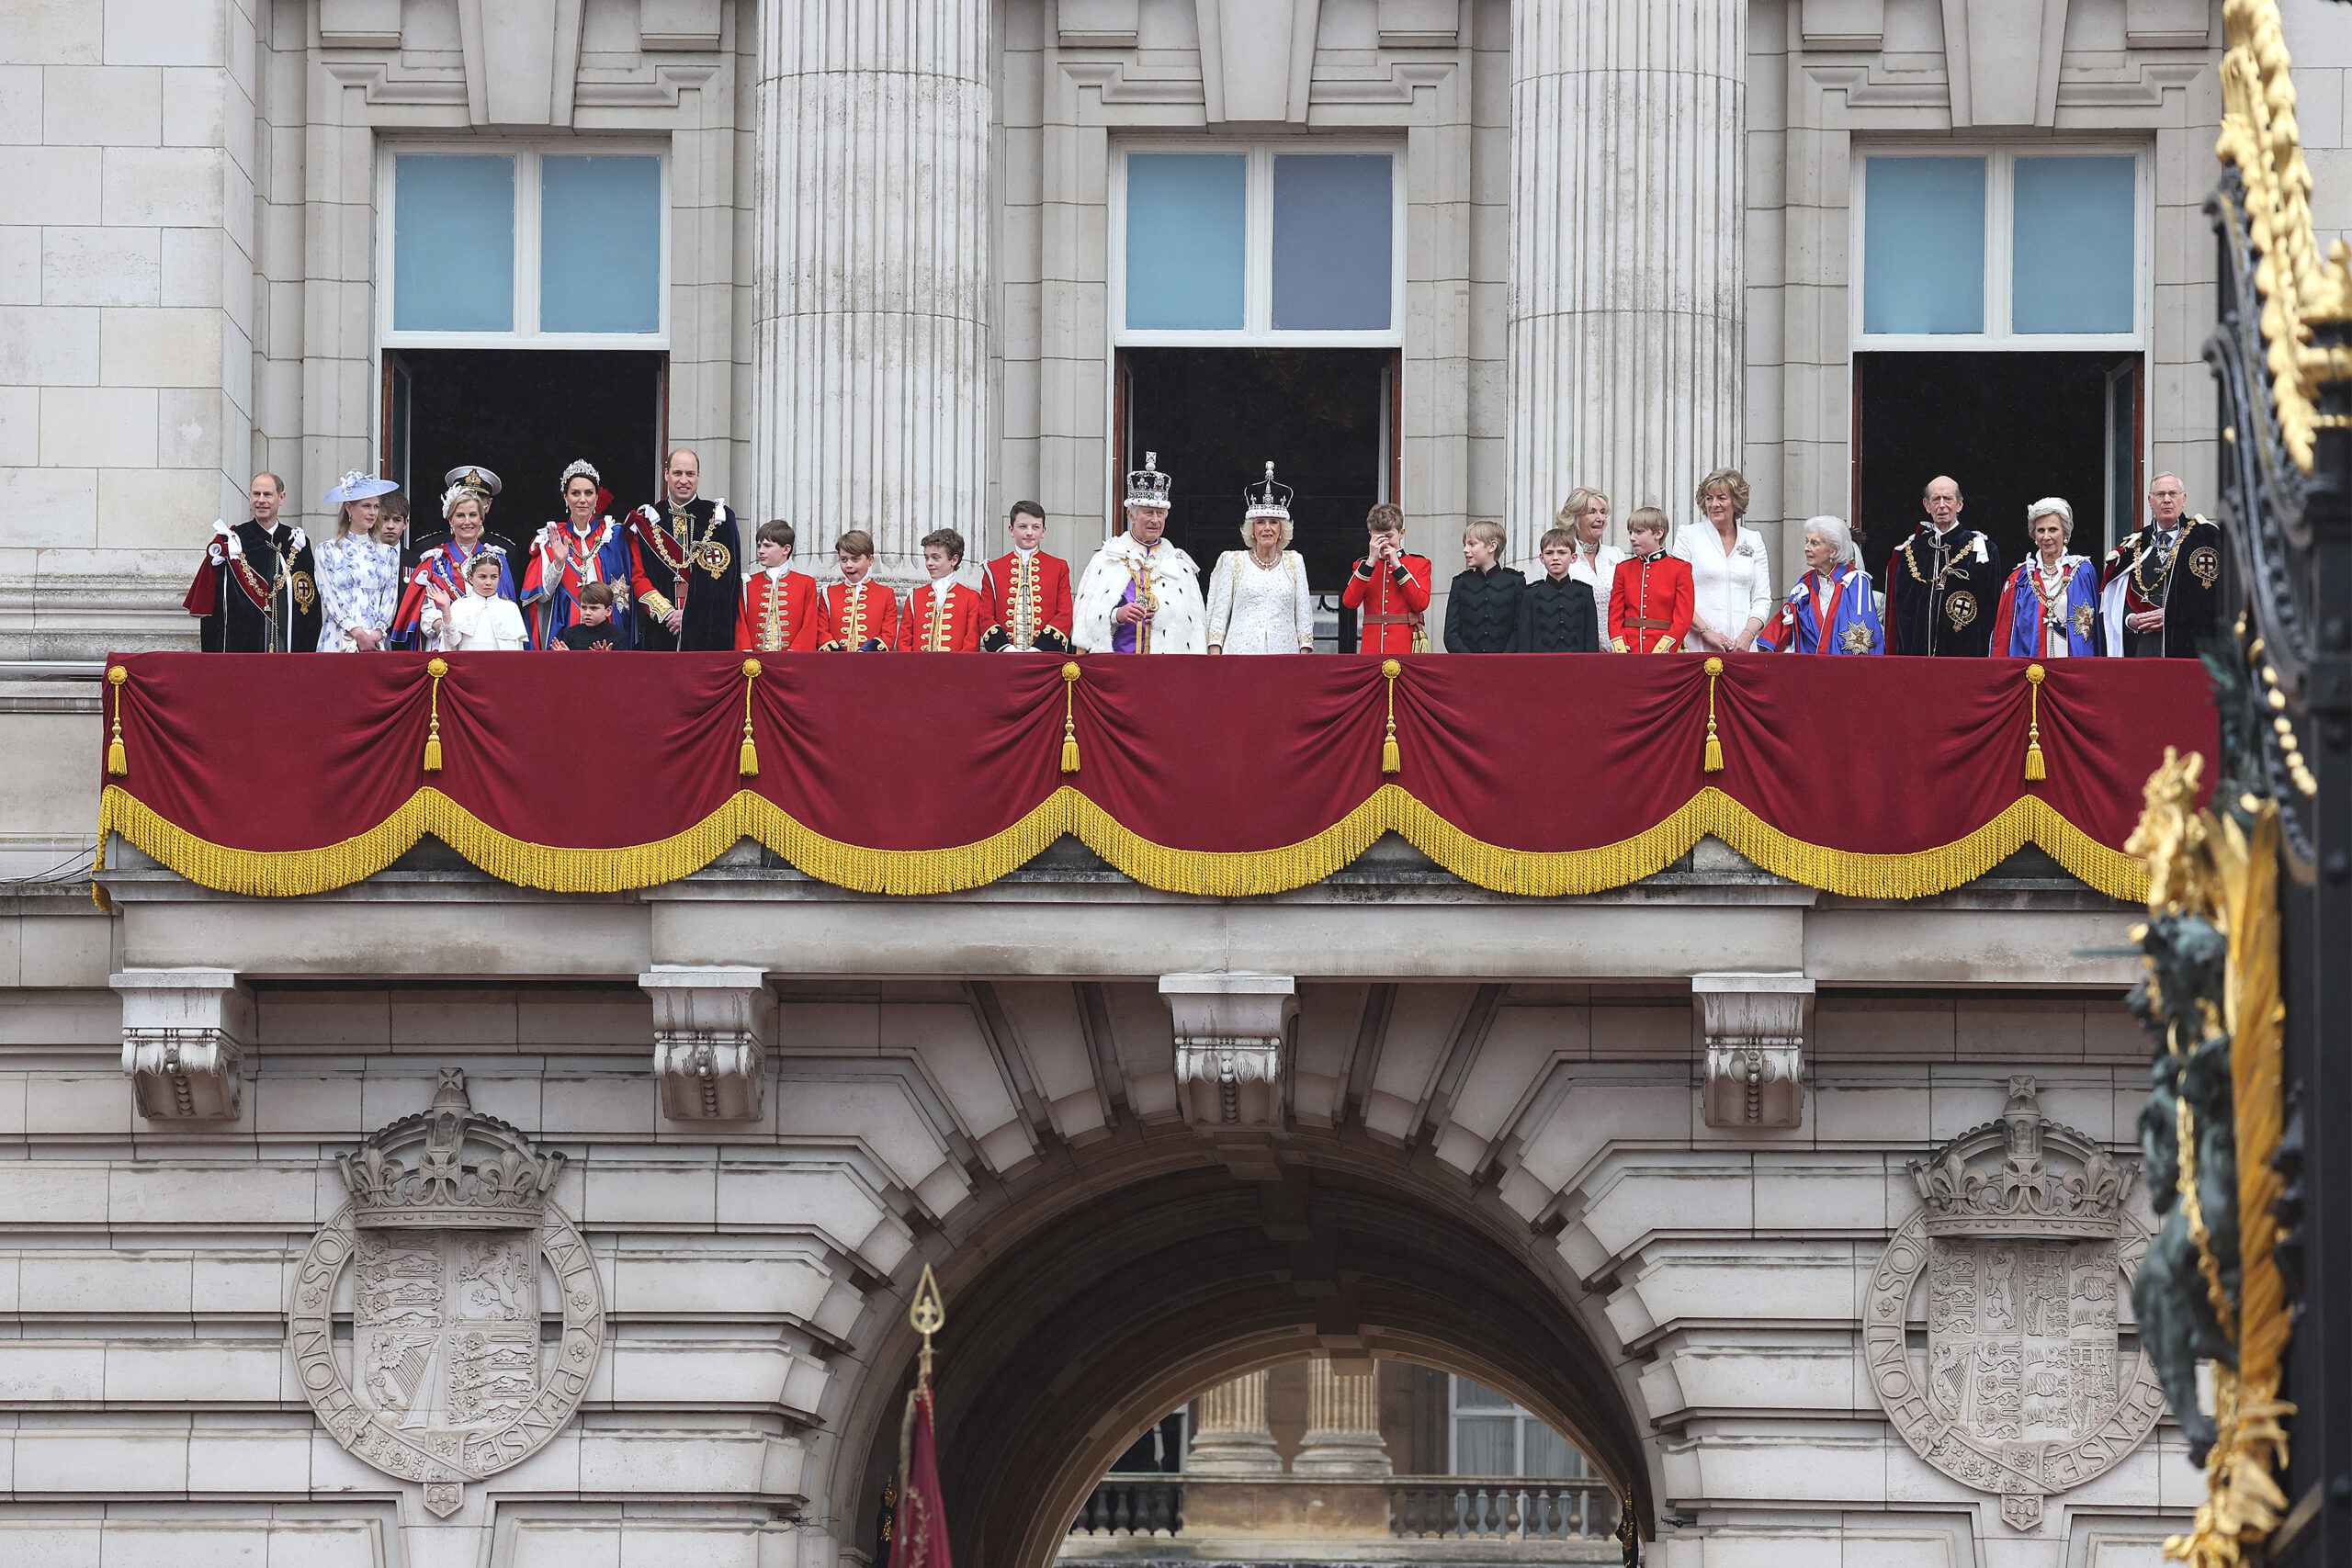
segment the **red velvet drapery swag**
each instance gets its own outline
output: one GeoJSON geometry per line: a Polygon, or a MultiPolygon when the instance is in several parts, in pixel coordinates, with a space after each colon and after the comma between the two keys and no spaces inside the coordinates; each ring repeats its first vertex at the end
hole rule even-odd
{"type": "Polygon", "coordinates": [[[1136,881],[1171,891],[1231,897],[1283,891],[1329,874],[1391,829],[1472,884],[1517,895],[1581,895],[1657,872],[1712,832],[1768,870],[1819,888],[1863,896],[1923,897],[1968,881],[2030,842],[2109,895],[2143,898],[2144,871],[2121,852],[2165,748],[2216,753],[2216,722],[2201,669],[2190,661],[1580,656],[1245,658],[858,657],[459,654],[310,658],[138,653],[111,660],[101,827],[204,886],[266,897],[317,893],[367,878],[430,833],[493,876],[554,891],[615,891],[683,877],[750,836],[809,874],[856,890],[923,895],[987,884],[1070,832],[1136,881]]]}

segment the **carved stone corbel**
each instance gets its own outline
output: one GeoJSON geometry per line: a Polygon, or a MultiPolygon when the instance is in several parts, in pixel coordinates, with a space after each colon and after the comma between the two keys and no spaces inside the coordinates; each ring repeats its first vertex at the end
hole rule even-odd
{"type": "Polygon", "coordinates": [[[1180,1100],[1188,1121],[1198,1128],[1241,1127],[1277,1129],[1283,1125],[1286,1097],[1285,1048],[1298,1006],[1292,976],[1243,974],[1161,976],[1159,987],[1173,1015],[1176,1077],[1180,1100]]]}
{"type": "Polygon", "coordinates": [[[131,1077],[138,1113],[152,1121],[234,1121],[240,1113],[243,1051],[254,1039],[254,1012],[252,993],[231,969],[128,970],[110,976],[110,984],[122,998],[123,1070],[131,1077]]]}
{"type": "Polygon", "coordinates": [[[1795,1127],[1802,1124],[1804,1105],[1804,1048],[1815,987],[1814,980],[1798,974],[1728,974],[1693,976],[1692,994],[1705,1056],[1704,1107],[1706,1123],[1713,1127],[1795,1127]]]}
{"type": "Polygon", "coordinates": [[[771,1010],[762,970],[751,967],[658,965],[638,978],[653,1003],[655,1031],[654,1065],[665,1116],[676,1121],[753,1121],[762,1116],[766,1028],[771,1010]]]}

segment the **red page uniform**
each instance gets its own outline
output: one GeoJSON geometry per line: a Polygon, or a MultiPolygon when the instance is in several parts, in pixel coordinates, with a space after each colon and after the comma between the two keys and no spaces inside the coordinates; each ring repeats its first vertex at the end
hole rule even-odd
{"type": "Polygon", "coordinates": [[[1690,564],[1661,551],[1647,557],[1625,560],[1618,566],[1610,593],[1608,620],[1611,649],[1619,652],[1669,652],[1679,649],[1689,633],[1695,602],[1690,564]]]}
{"type": "Polygon", "coordinates": [[[839,581],[826,585],[819,599],[819,649],[828,651],[888,651],[896,645],[899,626],[899,604],[895,593],[868,576],[855,583],[839,581]]]}
{"type": "Polygon", "coordinates": [[[898,651],[941,652],[980,652],[982,633],[987,626],[986,604],[979,593],[950,578],[925,583],[912,591],[899,622],[896,647],[898,651]]]}
{"type": "Polygon", "coordinates": [[[734,641],[736,650],[756,652],[810,651],[817,648],[821,619],[816,585],[809,576],[782,567],[754,570],[745,580],[734,641]]]}
{"type": "Polygon", "coordinates": [[[1424,615],[1431,598],[1431,565],[1427,557],[1405,553],[1396,566],[1390,569],[1371,556],[1357,561],[1340,596],[1343,605],[1362,610],[1360,652],[1387,654],[1417,652],[1417,641],[1423,638],[1424,615]]]}
{"type": "Polygon", "coordinates": [[[984,615],[988,625],[981,645],[985,651],[1041,649],[1063,654],[1072,650],[1073,606],[1068,562],[1039,550],[1011,552],[989,563],[984,573],[984,615]]]}

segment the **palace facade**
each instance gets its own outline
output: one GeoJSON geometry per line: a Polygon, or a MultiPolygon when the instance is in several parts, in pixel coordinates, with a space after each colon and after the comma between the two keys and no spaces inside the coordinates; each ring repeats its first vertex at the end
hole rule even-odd
{"type": "MultiPolygon", "coordinates": [[[[1701,474],[1739,467],[1784,588],[1809,514],[1847,516],[1878,564],[1940,472],[2014,559],[2030,500],[2070,497],[2084,554],[2136,527],[2149,479],[2168,469],[2211,511],[2221,435],[2200,346],[2214,320],[2218,4],[2176,0],[0,0],[0,1562],[392,1568],[853,1568],[876,1562],[915,1347],[907,1303],[926,1262],[948,1294],[939,1367],[944,1480],[966,1568],[1183,1555],[1095,1520],[1099,1481],[1170,1416],[1312,1368],[1322,1407],[1435,1378],[1380,1441],[1396,1474],[1468,1476],[1450,1444],[1480,1397],[1574,1446],[1577,1556],[1597,1491],[1671,1568],[1829,1562],[2000,1568],[2151,1568],[2203,1493],[2140,1357],[2127,1284],[2148,1219],[2133,1172],[2147,1047],[2120,1008],[2132,908],[2030,846],[1961,886],[1914,899],[1827,891],[1763,870],[1714,838],[1624,887],[1543,898],[1487,890],[1389,836],[1345,868],[1283,893],[1227,897],[1156,890],[1068,838],[984,887],[903,897],[835,886],[748,840],[695,873],[628,892],[553,893],[499,879],[431,840],[350,886],[294,899],[216,892],[114,837],[90,896],[110,652],[194,647],[181,598],[215,517],[237,518],[254,468],[284,474],[306,527],[345,469],[400,478],[429,514],[448,467],[498,468],[501,525],[552,519],[562,465],[587,456],[631,505],[680,444],[748,520],[791,518],[810,555],[858,526],[901,582],[943,524],[994,552],[1012,501],[1040,500],[1057,554],[1090,554],[1142,451],[1176,477],[1173,536],[1205,563],[1266,461],[1298,489],[1299,547],[1332,601],[1372,502],[1396,500],[1442,581],[1465,522],[1500,520],[1522,561],[1572,486],[1691,520],[1701,474]],[[2090,1199],[2055,1227],[1954,1198],[2026,1159],[2090,1199]]],[[[2352,25],[2318,0],[2285,6],[2324,231],[2352,222],[2343,102],[2352,25]]],[[[1365,1557],[1481,1560],[1453,1502],[1365,1480],[1341,1537],[1365,1557]]],[[[1271,1517],[1302,1493],[1244,1469],[1219,1483],[1258,1512],[1219,1540],[1306,1551],[1271,1517]]],[[[265,708],[225,755],[304,722],[265,708]]]]}

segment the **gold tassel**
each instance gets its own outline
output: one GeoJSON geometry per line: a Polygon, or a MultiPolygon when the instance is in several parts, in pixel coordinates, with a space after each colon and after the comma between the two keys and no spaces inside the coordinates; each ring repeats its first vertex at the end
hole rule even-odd
{"type": "Polygon", "coordinates": [[[123,776],[127,774],[127,752],[121,732],[121,714],[122,688],[128,678],[127,668],[116,664],[108,669],[107,678],[112,690],[113,710],[111,735],[107,751],[106,771],[111,776],[123,776]]]}
{"type": "Polygon", "coordinates": [[[1401,754],[1396,733],[1396,724],[1394,712],[1396,682],[1402,669],[1399,661],[1392,658],[1384,660],[1380,671],[1386,682],[1386,721],[1381,757],[1381,771],[1384,775],[1394,775],[1401,773],[1401,754]]]}
{"type": "Polygon", "coordinates": [[[439,685],[449,668],[443,659],[436,657],[428,661],[426,670],[431,682],[429,727],[428,735],[424,749],[422,767],[425,773],[442,772],[443,757],[437,714],[437,698],[439,685]]]}
{"type": "Polygon", "coordinates": [[[753,684],[762,672],[763,666],[757,659],[747,659],[741,668],[746,682],[743,732],[739,752],[739,776],[754,778],[760,771],[752,726],[752,708],[753,684]]]}
{"type": "Polygon", "coordinates": [[[2025,758],[2024,777],[2028,783],[2043,782],[2047,777],[2044,755],[2039,740],[2038,710],[2039,687],[2046,678],[2046,671],[2041,663],[2030,664],[2026,672],[2030,686],[2030,720],[2029,741],[2025,758]]]}
{"type": "Polygon", "coordinates": [[[1074,728],[1074,690],[1081,673],[1080,666],[1073,660],[1062,665],[1061,675],[1065,682],[1065,727],[1058,771],[1066,775],[1080,772],[1080,753],[1074,728]]]}
{"type": "Polygon", "coordinates": [[[1724,770],[1724,753],[1718,734],[1714,702],[1715,685],[1724,670],[1723,660],[1718,657],[1710,657],[1705,661],[1704,670],[1709,681],[1707,729],[1702,758],[1702,773],[1718,773],[1724,770]]]}

